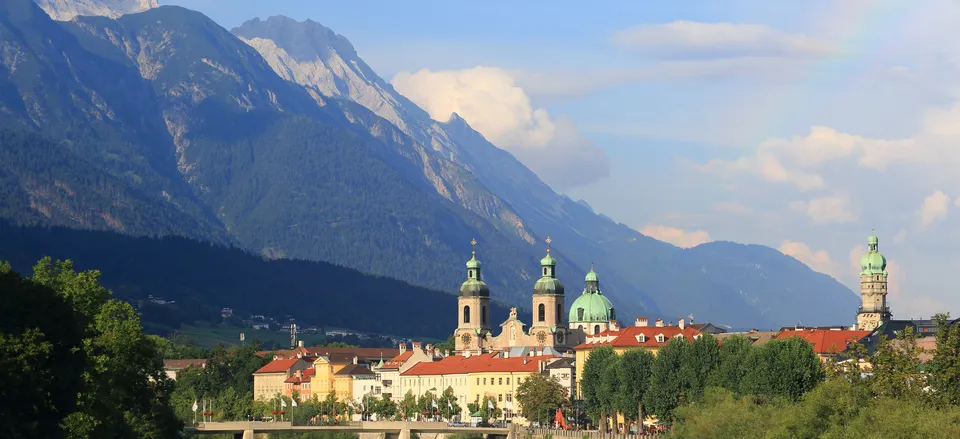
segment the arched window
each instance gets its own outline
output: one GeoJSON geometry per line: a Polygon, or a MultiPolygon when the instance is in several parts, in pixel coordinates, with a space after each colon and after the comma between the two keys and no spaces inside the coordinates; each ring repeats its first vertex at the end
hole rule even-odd
{"type": "Polygon", "coordinates": [[[467,324],[470,323],[470,310],[469,306],[464,306],[463,311],[463,323],[467,324]]]}
{"type": "Polygon", "coordinates": [[[538,321],[543,322],[545,321],[545,305],[541,303],[541,304],[538,305],[538,321]]]}
{"type": "Polygon", "coordinates": [[[484,304],[481,309],[481,322],[483,325],[487,325],[487,308],[484,304]]]}
{"type": "Polygon", "coordinates": [[[583,325],[578,325],[578,329],[581,330],[585,329],[584,328],[583,325]]]}
{"type": "Polygon", "coordinates": [[[609,313],[610,311],[610,320],[616,320],[615,313],[615,312],[614,308],[610,308],[609,313]]]}
{"type": "Polygon", "coordinates": [[[547,276],[548,272],[548,270],[545,266],[543,269],[543,275],[546,276],[547,276]]]}
{"type": "Polygon", "coordinates": [[[594,330],[594,334],[596,334],[600,333],[600,325],[595,325],[594,330]]]}
{"type": "Polygon", "coordinates": [[[562,313],[562,304],[558,303],[556,306],[556,312],[557,324],[562,324],[563,320],[562,319],[563,314],[562,313]]]}
{"type": "Polygon", "coordinates": [[[584,309],[581,307],[577,309],[578,321],[583,321],[584,319],[584,309]]]}

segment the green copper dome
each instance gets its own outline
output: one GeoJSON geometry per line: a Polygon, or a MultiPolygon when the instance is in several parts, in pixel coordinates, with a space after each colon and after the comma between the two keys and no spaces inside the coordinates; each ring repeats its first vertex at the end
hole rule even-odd
{"type": "Polygon", "coordinates": [[[474,255],[468,262],[467,260],[466,267],[469,269],[476,269],[481,267],[481,264],[479,260],[478,261],[474,255]]]}
{"type": "Polygon", "coordinates": [[[572,304],[569,312],[568,321],[572,323],[606,323],[616,319],[615,311],[611,302],[602,293],[599,288],[599,282],[597,273],[592,269],[587,274],[585,278],[585,287],[581,295],[572,304]]]}
{"type": "Polygon", "coordinates": [[[564,295],[564,287],[560,280],[554,277],[542,277],[535,283],[534,287],[533,294],[538,295],[564,295]]]}
{"type": "Polygon", "coordinates": [[[541,265],[544,266],[555,266],[556,264],[556,259],[554,258],[548,253],[542,260],[541,258],[541,265]]]}
{"type": "Polygon", "coordinates": [[[875,235],[871,235],[868,239],[868,253],[864,254],[861,259],[861,274],[868,275],[880,274],[887,275],[886,268],[887,263],[886,259],[878,250],[879,238],[875,235]]]}
{"type": "MultiPolygon", "coordinates": [[[[465,297],[474,297],[476,296],[489,297],[489,287],[482,281],[481,270],[481,263],[476,257],[476,252],[473,251],[471,259],[466,263],[467,271],[467,278],[460,288],[460,296],[465,297]]],[[[476,245],[475,239],[471,244],[476,245]]]]}

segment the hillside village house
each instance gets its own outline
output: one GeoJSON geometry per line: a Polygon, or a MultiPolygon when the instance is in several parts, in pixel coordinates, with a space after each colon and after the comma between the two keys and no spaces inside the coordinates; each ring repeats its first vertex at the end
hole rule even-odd
{"type": "Polygon", "coordinates": [[[163,360],[163,368],[165,373],[169,379],[176,380],[179,372],[189,367],[205,368],[207,359],[182,359],[180,360],[163,360]]]}

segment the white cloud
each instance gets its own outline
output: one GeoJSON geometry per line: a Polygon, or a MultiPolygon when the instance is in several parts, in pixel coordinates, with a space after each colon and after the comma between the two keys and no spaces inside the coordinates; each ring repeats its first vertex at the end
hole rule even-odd
{"type": "Polygon", "coordinates": [[[921,224],[923,228],[927,227],[935,222],[946,218],[949,209],[950,201],[950,197],[943,192],[938,190],[924,198],[923,204],[920,210],[921,224]]]}
{"type": "Polygon", "coordinates": [[[648,224],[638,231],[645,235],[662,241],[667,242],[682,248],[688,248],[712,241],[708,232],[701,230],[689,231],[678,228],[660,225],[648,224]]]}
{"type": "Polygon", "coordinates": [[[835,52],[832,47],[822,42],[804,35],[785,33],[760,24],[716,23],[709,23],[686,21],[676,21],[671,23],[657,24],[643,24],[616,32],[612,38],[612,42],[621,47],[641,52],[650,56],[671,57],[692,56],[713,58],[753,56],[764,57],[819,56],[835,52]]]}
{"type": "Polygon", "coordinates": [[[837,277],[841,274],[838,269],[837,265],[831,258],[828,252],[824,250],[813,251],[808,245],[802,242],[797,242],[786,240],[781,243],[781,245],[778,250],[785,255],[791,256],[803,263],[815,271],[837,277]]]}
{"type": "Polygon", "coordinates": [[[854,222],[858,219],[858,215],[852,210],[848,199],[838,196],[832,196],[813,199],[808,202],[798,201],[790,203],[790,209],[794,211],[802,213],[809,217],[813,222],[822,224],[829,223],[850,223],[854,222]]]}
{"type": "Polygon", "coordinates": [[[907,236],[907,232],[906,229],[902,229],[895,235],[894,239],[894,243],[899,244],[905,242],[907,236]]]}
{"type": "Polygon", "coordinates": [[[751,214],[753,210],[742,204],[738,202],[717,202],[712,207],[715,211],[730,213],[738,215],[746,215],[751,214]]]}
{"type": "Polygon", "coordinates": [[[566,188],[593,182],[608,175],[609,167],[605,153],[580,134],[571,119],[563,116],[553,117],[543,108],[534,108],[529,97],[506,70],[481,66],[463,70],[433,71],[424,68],[414,73],[402,72],[393,77],[392,84],[397,90],[426,110],[434,120],[447,121],[455,112],[494,144],[509,151],[547,182],[555,187],[566,188]]]}

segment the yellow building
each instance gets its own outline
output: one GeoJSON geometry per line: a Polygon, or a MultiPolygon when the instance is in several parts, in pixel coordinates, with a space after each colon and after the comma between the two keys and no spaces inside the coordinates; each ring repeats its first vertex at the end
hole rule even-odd
{"type": "Polygon", "coordinates": [[[439,397],[448,387],[452,388],[461,409],[461,420],[470,416],[467,406],[470,403],[480,403],[489,395],[496,403],[496,407],[504,412],[503,417],[517,419],[522,413],[520,405],[514,398],[518,386],[532,374],[543,373],[547,365],[562,358],[553,356],[520,356],[509,358],[503,353],[497,352],[478,355],[447,357],[440,361],[420,363],[401,374],[403,388],[411,392],[418,397],[427,391],[439,397]]]}
{"type": "Polygon", "coordinates": [[[273,398],[279,394],[282,395],[285,391],[285,381],[297,372],[308,368],[309,364],[302,359],[298,358],[288,359],[274,360],[258,370],[253,374],[254,382],[254,400],[268,400],[273,398]]]}
{"type": "Polygon", "coordinates": [[[325,399],[329,393],[333,392],[338,400],[345,401],[351,401],[355,399],[353,392],[353,378],[358,375],[373,375],[369,368],[358,364],[356,356],[351,357],[330,355],[317,357],[313,362],[314,374],[310,380],[312,394],[321,400],[325,399]]]}

